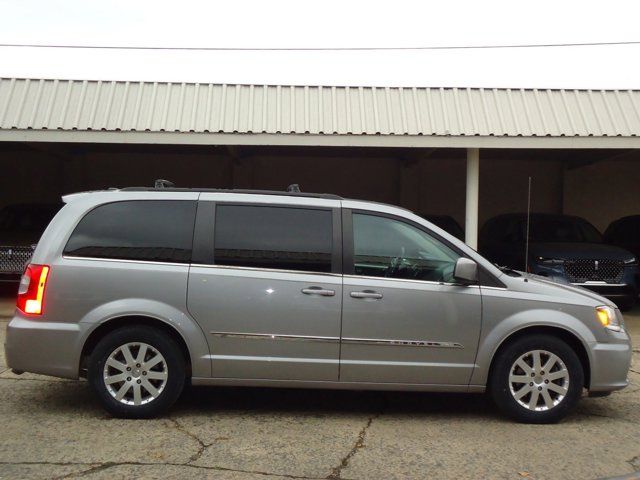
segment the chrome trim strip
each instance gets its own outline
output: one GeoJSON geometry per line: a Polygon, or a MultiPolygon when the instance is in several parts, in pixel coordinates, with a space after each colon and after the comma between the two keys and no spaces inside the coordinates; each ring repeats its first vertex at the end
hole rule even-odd
{"type": "Polygon", "coordinates": [[[189,263],[164,262],[158,261],[136,260],[126,259],[106,258],[94,257],[90,257],[72,256],[62,255],[62,258],[68,260],[80,260],[112,262],[122,263],[145,264],[158,265],[181,266],[189,266],[189,263]]]}
{"type": "Polygon", "coordinates": [[[275,269],[267,268],[248,267],[240,266],[215,265],[205,264],[195,264],[195,263],[190,266],[199,268],[218,269],[236,270],[253,271],[257,271],[272,272],[288,274],[298,274],[313,275],[337,277],[341,277],[342,275],[338,273],[326,272],[320,272],[296,270],[275,269]]]}
{"type": "Polygon", "coordinates": [[[593,286],[612,287],[625,287],[629,285],[625,284],[613,284],[604,282],[594,281],[587,282],[581,283],[571,283],[571,285],[580,286],[593,286]]]}
{"type": "MultiPolygon", "coordinates": [[[[339,337],[312,336],[251,333],[221,332],[209,331],[212,336],[219,338],[258,339],[285,341],[319,342],[332,343],[337,343],[341,341],[339,337]]],[[[465,348],[460,343],[435,341],[419,340],[385,339],[349,338],[344,338],[341,343],[348,344],[375,345],[402,346],[437,348],[465,348]]]]}
{"type": "Polygon", "coordinates": [[[425,285],[450,286],[470,288],[480,288],[480,285],[467,285],[452,283],[420,280],[404,279],[399,278],[379,277],[371,276],[349,275],[344,275],[344,279],[359,279],[385,281],[390,281],[410,283],[415,283],[425,285]]]}
{"type": "Polygon", "coordinates": [[[308,336],[300,335],[287,335],[273,334],[251,333],[220,332],[219,332],[212,331],[208,332],[213,336],[220,338],[256,339],[263,339],[285,341],[321,342],[334,343],[339,343],[339,337],[308,336]]]}
{"type": "Polygon", "coordinates": [[[390,339],[376,339],[354,338],[343,338],[342,343],[347,344],[385,345],[394,346],[424,347],[435,348],[465,348],[460,343],[454,342],[447,342],[423,340],[412,340],[390,339]]]}

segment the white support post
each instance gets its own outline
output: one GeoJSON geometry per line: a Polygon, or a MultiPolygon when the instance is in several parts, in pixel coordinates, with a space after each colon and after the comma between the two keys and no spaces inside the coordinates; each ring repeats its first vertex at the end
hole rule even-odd
{"type": "Polygon", "coordinates": [[[478,237],[478,221],[479,199],[479,148],[467,148],[467,159],[466,194],[465,223],[465,242],[472,248],[477,249],[478,237]]]}

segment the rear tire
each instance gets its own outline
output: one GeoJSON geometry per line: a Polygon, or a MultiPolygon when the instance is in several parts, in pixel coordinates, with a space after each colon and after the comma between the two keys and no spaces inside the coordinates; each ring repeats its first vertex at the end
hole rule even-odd
{"type": "Polygon", "coordinates": [[[133,325],[118,329],[108,334],[98,342],[89,359],[88,380],[98,398],[106,410],[113,415],[122,418],[150,418],[162,414],[172,406],[182,392],[185,381],[185,359],[179,345],[167,334],[157,329],[142,325],[133,325]]]}
{"type": "Polygon", "coordinates": [[[574,350],[562,340],[550,335],[537,334],[517,339],[510,343],[498,353],[491,373],[489,389],[496,404],[505,414],[519,422],[539,424],[556,423],[565,417],[576,405],[581,396],[584,384],[584,372],[580,361],[574,350]]]}

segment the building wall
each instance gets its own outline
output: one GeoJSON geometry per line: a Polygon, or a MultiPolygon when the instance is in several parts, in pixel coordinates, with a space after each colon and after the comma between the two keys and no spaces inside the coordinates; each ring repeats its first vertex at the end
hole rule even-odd
{"type": "MultiPolygon", "coordinates": [[[[531,211],[550,213],[561,213],[563,205],[563,164],[558,161],[542,160],[500,159],[486,158],[481,151],[480,170],[480,186],[479,223],[480,227],[491,217],[504,213],[525,212],[527,208],[528,177],[532,177],[531,211]]],[[[462,158],[454,158],[440,159],[436,157],[423,160],[416,165],[403,168],[403,193],[401,197],[402,205],[415,211],[427,214],[442,214],[451,215],[464,227],[466,195],[466,160],[462,158]]]]}
{"type": "MultiPolygon", "coordinates": [[[[167,178],[179,186],[221,188],[248,188],[282,190],[292,183],[299,183],[304,191],[321,192],[400,205],[422,214],[450,214],[464,227],[466,167],[464,151],[421,151],[402,152],[380,149],[323,150],[307,149],[276,151],[236,151],[222,147],[136,146],[103,145],[99,146],[0,144],[0,207],[10,203],[27,202],[57,202],[63,194],[84,190],[128,186],[151,186],[156,178],[167,178]]],[[[568,168],[567,162],[536,158],[535,152],[528,152],[527,157],[503,155],[493,159],[490,152],[481,152],[480,169],[480,227],[489,218],[498,214],[527,210],[527,177],[532,176],[532,211],[575,214],[585,217],[601,229],[620,216],[640,213],[640,162],[608,160],[577,168],[568,168]]]]}
{"type": "Polygon", "coordinates": [[[640,161],[636,160],[619,161],[608,160],[577,168],[567,170],[564,183],[564,213],[581,216],[589,220],[603,232],[611,221],[626,215],[640,214],[640,161]]]}

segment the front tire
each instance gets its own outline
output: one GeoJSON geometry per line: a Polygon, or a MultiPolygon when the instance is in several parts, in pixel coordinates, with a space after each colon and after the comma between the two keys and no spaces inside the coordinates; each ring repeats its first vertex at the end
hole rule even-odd
{"type": "Polygon", "coordinates": [[[169,409],[181,394],[185,381],[185,359],[180,347],[169,335],[152,327],[140,325],[134,325],[121,328],[109,333],[98,342],[89,359],[88,379],[95,393],[106,410],[113,415],[122,418],[148,418],[157,416],[169,409]]]}
{"type": "Polygon", "coordinates": [[[563,341],[554,336],[537,334],[517,339],[501,350],[495,360],[490,380],[490,391],[495,402],[504,413],[519,422],[541,424],[558,422],[568,414],[576,405],[581,396],[584,384],[584,372],[578,356],[572,348],[563,341]]]}

